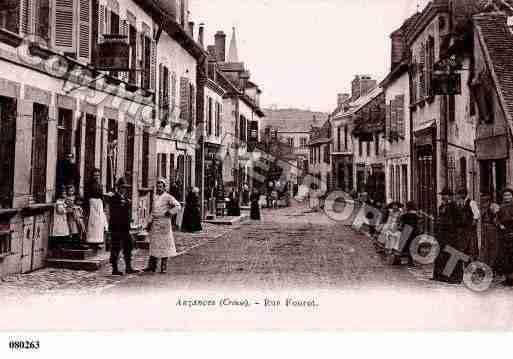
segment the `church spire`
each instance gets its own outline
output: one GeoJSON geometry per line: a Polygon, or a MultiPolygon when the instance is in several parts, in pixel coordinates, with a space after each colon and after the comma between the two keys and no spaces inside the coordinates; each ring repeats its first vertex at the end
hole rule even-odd
{"type": "Polygon", "coordinates": [[[228,55],[228,62],[232,63],[236,63],[239,62],[239,59],[237,47],[237,42],[236,38],[235,27],[233,27],[233,31],[228,55]]]}

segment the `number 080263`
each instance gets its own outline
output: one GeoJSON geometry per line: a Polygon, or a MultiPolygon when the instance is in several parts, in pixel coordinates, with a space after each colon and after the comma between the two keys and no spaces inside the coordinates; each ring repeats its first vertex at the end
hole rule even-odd
{"type": "Polygon", "coordinates": [[[34,341],[28,340],[12,340],[10,341],[9,342],[9,348],[15,350],[36,350],[40,348],[40,344],[38,340],[32,340],[34,341]]]}

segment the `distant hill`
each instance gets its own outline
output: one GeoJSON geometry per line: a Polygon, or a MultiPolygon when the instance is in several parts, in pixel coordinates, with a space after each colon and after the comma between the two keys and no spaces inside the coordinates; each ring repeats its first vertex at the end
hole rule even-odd
{"type": "Polygon", "coordinates": [[[283,131],[298,132],[308,132],[312,126],[319,127],[324,124],[328,117],[328,113],[310,111],[298,109],[264,109],[265,116],[262,121],[264,127],[269,126],[283,132],[283,131]],[[313,120],[315,115],[315,121],[313,120]]]}
{"type": "Polygon", "coordinates": [[[265,116],[271,119],[278,119],[285,120],[289,119],[300,120],[311,120],[315,114],[318,120],[326,120],[329,114],[327,113],[304,110],[298,109],[291,108],[287,109],[264,109],[265,116]]]}

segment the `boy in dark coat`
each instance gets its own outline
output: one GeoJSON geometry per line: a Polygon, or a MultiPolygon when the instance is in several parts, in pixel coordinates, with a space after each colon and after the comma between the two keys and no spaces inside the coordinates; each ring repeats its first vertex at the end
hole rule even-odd
{"type": "Polygon", "coordinates": [[[109,200],[110,208],[110,212],[109,229],[111,233],[111,248],[110,261],[112,265],[112,275],[123,275],[123,273],[118,270],[118,261],[120,252],[122,250],[126,269],[126,274],[131,274],[139,272],[133,269],[131,263],[131,254],[133,247],[130,235],[130,216],[131,202],[128,196],[128,190],[129,186],[124,178],[120,178],[117,183],[117,190],[109,200]]]}

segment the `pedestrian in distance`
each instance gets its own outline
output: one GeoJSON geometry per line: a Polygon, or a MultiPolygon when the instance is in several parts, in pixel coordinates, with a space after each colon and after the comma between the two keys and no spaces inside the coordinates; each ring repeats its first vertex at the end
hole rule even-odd
{"type": "Polygon", "coordinates": [[[187,232],[197,232],[202,230],[201,218],[201,214],[199,194],[199,189],[195,186],[188,194],[185,203],[182,225],[182,231],[187,232]]]}
{"type": "Polygon", "coordinates": [[[130,225],[131,201],[129,198],[129,186],[125,178],[121,177],[117,182],[116,187],[116,192],[110,197],[109,202],[110,213],[109,220],[109,227],[111,234],[111,247],[110,260],[112,267],[112,275],[124,275],[118,268],[119,255],[122,250],[125,264],[125,274],[132,274],[140,272],[132,268],[131,260],[132,258],[133,243],[130,234],[130,225]]]}
{"type": "Polygon", "coordinates": [[[503,192],[503,202],[497,215],[498,236],[499,248],[499,261],[498,265],[500,272],[506,276],[506,279],[504,283],[507,286],[513,286],[513,190],[509,189],[505,189],[503,192]]]}
{"type": "Polygon", "coordinates": [[[253,189],[253,191],[250,197],[251,206],[250,207],[250,219],[253,220],[260,220],[261,218],[260,205],[259,200],[260,202],[260,194],[257,189],[253,189]]]}
{"type": "Polygon", "coordinates": [[[148,265],[144,271],[147,272],[156,272],[157,265],[158,260],[161,259],[161,273],[166,273],[168,258],[177,255],[172,229],[171,220],[172,213],[177,213],[182,207],[176,198],[167,192],[167,188],[168,184],[166,178],[160,178],[157,182],[156,196],[153,203],[152,214],[152,218],[149,224],[150,240],[149,260],[148,265]]]}

